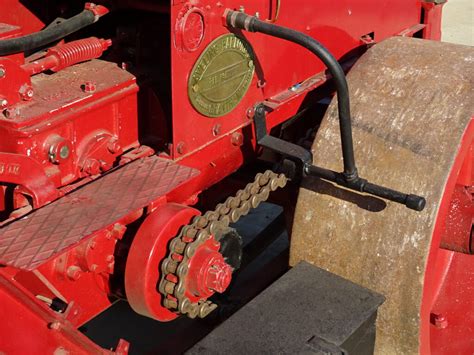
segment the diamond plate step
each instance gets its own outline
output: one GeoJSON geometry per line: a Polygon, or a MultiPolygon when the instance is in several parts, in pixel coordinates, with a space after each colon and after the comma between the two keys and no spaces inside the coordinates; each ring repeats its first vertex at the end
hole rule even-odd
{"type": "Polygon", "coordinates": [[[199,174],[198,170],[177,164],[171,161],[154,156],[136,161],[125,166],[42,208],[0,229],[0,264],[8,265],[27,270],[31,270],[37,267],[56,254],[79,242],[84,238],[98,231],[111,226],[117,221],[131,213],[140,209],[170,192],[199,174]]]}

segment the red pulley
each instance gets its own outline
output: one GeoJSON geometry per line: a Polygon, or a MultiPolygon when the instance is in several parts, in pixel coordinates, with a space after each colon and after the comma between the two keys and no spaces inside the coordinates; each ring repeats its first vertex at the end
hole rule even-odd
{"type": "Polygon", "coordinates": [[[160,279],[160,263],[165,258],[168,253],[168,244],[171,239],[176,236],[180,228],[190,222],[193,217],[201,214],[198,210],[185,206],[177,204],[166,204],[159,207],[147,217],[139,229],[132,243],[127,260],[125,274],[125,288],[128,301],[131,307],[139,314],[162,321],[171,321],[179,316],[162,305],[162,296],[157,290],[157,284],[160,279]]]}
{"type": "MultiPolygon", "coordinates": [[[[147,217],[138,231],[132,243],[127,260],[125,274],[125,289],[128,302],[137,313],[161,321],[170,321],[178,317],[179,313],[171,311],[163,305],[163,296],[158,290],[158,286],[161,276],[161,264],[169,252],[169,243],[179,232],[180,228],[190,223],[193,217],[201,214],[198,210],[185,206],[171,203],[159,207],[147,217]]],[[[185,295],[194,302],[200,300],[205,300],[216,292],[221,293],[225,291],[231,282],[233,268],[228,265],[220,251],[220,244],[211,234],[208,239],[198,247],[195,254],[190,258],[187,266],[189,270],[185,284],[185,295]]]]}

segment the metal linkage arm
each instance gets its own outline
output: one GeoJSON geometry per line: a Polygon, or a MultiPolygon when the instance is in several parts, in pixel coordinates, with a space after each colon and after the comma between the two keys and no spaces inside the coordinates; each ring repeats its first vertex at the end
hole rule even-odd
{"type": "Polygon", "coordinates": [[[226,25],[231,28],[253,32],[258,32],[295,43],[307,49],[317,56],[327,67],[332,76],[336,89],[338,100],[338,107],[340,131],[344,171],[339,173],[312,165],[312,156],[310,152],[299,146],[268,135],[266,125],[266,113],[264,104],[257,106],[255,113],[255,122],[257,138],[260,145],[266,147],[292,159],[302,162],[303,174],[317,176],[336,183],[349,189],[367,193],[403,204],[408,208],[418,211],[423,210],[427,202],[423,197],[403,193],[370,183],[359,177],[355,161],[353,145],[349,93],[348,86],[344,72],[337,60],[323,45],[311,37],[301,32],[259,20],[257,17],[248,15],[244,13],[227,9],[224,15],[226,25]]]}
{"type": "Polygon", "coordinates": [[[257,140],[258,144],[274,151],[292,160],[295,160],[302,164],[303,173],[307,176],[315,176],[352,190],[369,194],[402,204],[411,209],[417,211],[422,211],[426,204],[426,200],[422,197],[416,195],[404,193],[371,183],[364,179],[358,176],[354,179],[347,179],[344,173],[340,173],[320,167],[312,165],[312,153],[299,146],[272,136],[268,135],[266,124],[266,109],[263,104],[259,104],[255,110],[254,118],[257,140]]]}

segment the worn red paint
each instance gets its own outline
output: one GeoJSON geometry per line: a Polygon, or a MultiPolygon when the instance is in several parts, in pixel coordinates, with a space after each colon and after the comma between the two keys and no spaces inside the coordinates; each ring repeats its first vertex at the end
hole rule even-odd
{"type": "MultiPolygon", "coordinates": [[[[121,64],[96,60],[74,65],[79,61],[98,57],[100,53],[57,59],[62,44],[43,59],[26,64],[23,53],[0,58],[0,68],[7,74],[0,77],[0,181],[16,187],[10,192],[6,186],[0,189],[1,210],[47,206],[27,217],[53,227],[50,231],[15,230],[26,224],[25,220],[16,221],[0,229],[0,253],[5,266],[0,269],[0,317],[12,321],[1,326],[0,351],[32,353],[39,348],[48,353],[62,348],[75,353],[106,353],[77,331],[78,327],[111,305],[110,275],[116,272],[114,250],[130,223],[149,213],[131,245],[131,256],[125,268],[125,286],[131,305],[139,312],[160,320],[171,320],[177,316],[161,306],[160,294],[155,291],[159,278],[157,266],[166,253],[166,243],[197,211],[179,204],[195,203],[199,193],[226,177],[256,155],[255,140],[248,113],[257,102],[266,101],[273,111],[269,116],[269,127],[275,127],[297,112],[308,92],[316,89],[327,80],[323,65],[304,50],[288,43],[256,34],[247,34],[258,59],[257,73],[246,96],[234,111],[224,117],[213,119],[202,116],[193,109],[187,97],[188,76],[198,57],[212,40],[229,31],[221,24],[225,8],[243,8],[248,13],[272,17],[273,1],[230,0],[193,2],[173,1],[165,5],[149,1],[115,0],[113,5],[120,10],[133,8],[153,13],[164,14],[170,18],[170,68],[164,68],[170,75],[171,117],[166,117],[162,105],[150,90],[147,105],[138,106],[136,78],[126,70],[130,67],[126,57],[121,64]],[[128,171],[132,174],[141,170],[136,166],[155,160],[186,175],[181,180],[172,175],[167,183],[155,182],[153,191],[145,196],[125,185],[119,190],[121,174],[128,171]],[[148,158],[154,151],[139,142],[139,124],[159,133],[168,151],[159,152],[161,158],[148,158]],[[65,314],[54,313],[36,295],[61,298],[70,305],[65,314]],[[59,214],[76,209],[84,231],[80,233],[71,231],[78,224],[65,222],[59,214]],[[102,210],[113,210],[113,203],[120,211],[95,220],[87,212],[100,216],[102,210]],[[100,175],[137,159],[137,161],[93,182],[100,175]],[[62,69],[59,73],[33,75],[48,68],[62,69]],[[87,183],[86,187],[65,197],[61,196],[87,183]],[[8,241],[19,242],[12,250],[8,241]],[[138,116],[138,108],[146,113],[138,116]]],[[[336,57],[348,63],[358,55],[356,49],[396,34],[411,35],[423,29],[425,38],[439,39],[441,7],[412,0],[363,2],[352,0],[336,6],[321,0],[282,2],[278,23],[304,32],[318,39],[332,51],[336,57]],[[424,23],[420,23],[424,11],[424,23]]],[[[67,1],[58,6],[42,5],[40,9],[30,9],[19,0],[3,0],[0,21],[0,38],[9,38],[39,30],[47,13],[56,18],[69,9],[67,1]]],[[[219,264],[224,272],[217,278],[205,267],[208,257],[203,256],[192,281],[194,288],[207,295],[226,288],[230,280],[224,264],[219,264]]],[[[104,7],[87,5],[101,17],[108,11],[104,7]]],[[[122,341],[116,349],[116,353],[126,353],[129,345],[122,341]]],[[[85,46],[77,44],[64,45],[79,51],[85,46]]],[[[162,172],[155,172],[154,178],[166,176],[162,172]]],[[[111,42],[103,42],[103,50],[111,42]]],[[[128,177],[136,186],[140,183],[128,177]]]]}

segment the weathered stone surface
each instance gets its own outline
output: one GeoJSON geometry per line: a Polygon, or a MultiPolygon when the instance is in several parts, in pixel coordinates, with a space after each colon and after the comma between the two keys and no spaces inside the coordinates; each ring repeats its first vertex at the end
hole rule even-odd
{"type": "MultiPolygon", "coordinates": [[[[305,260],[382,294],[388,298],[379,312],[376,349],[379,354],[405,354],[418,353],[420,312],[426,263],[440,201],[463,135],[474,113],[474,48],[398,37],[387,40],[375,46],[364,55],[352,70],[348,77],[352,101],[354,145],[360,175],[372,182],[405,192],[426,196],[427,206],[422,213],[415,212],[395,203],[387,202],[341,189],[321,180],[307,178],[300,192],[292,235],[291,265],[305,260]]],[[[342,171],[342,163],[336,105],[332,102],[312,148],[316,165],[342,171]]]]}

